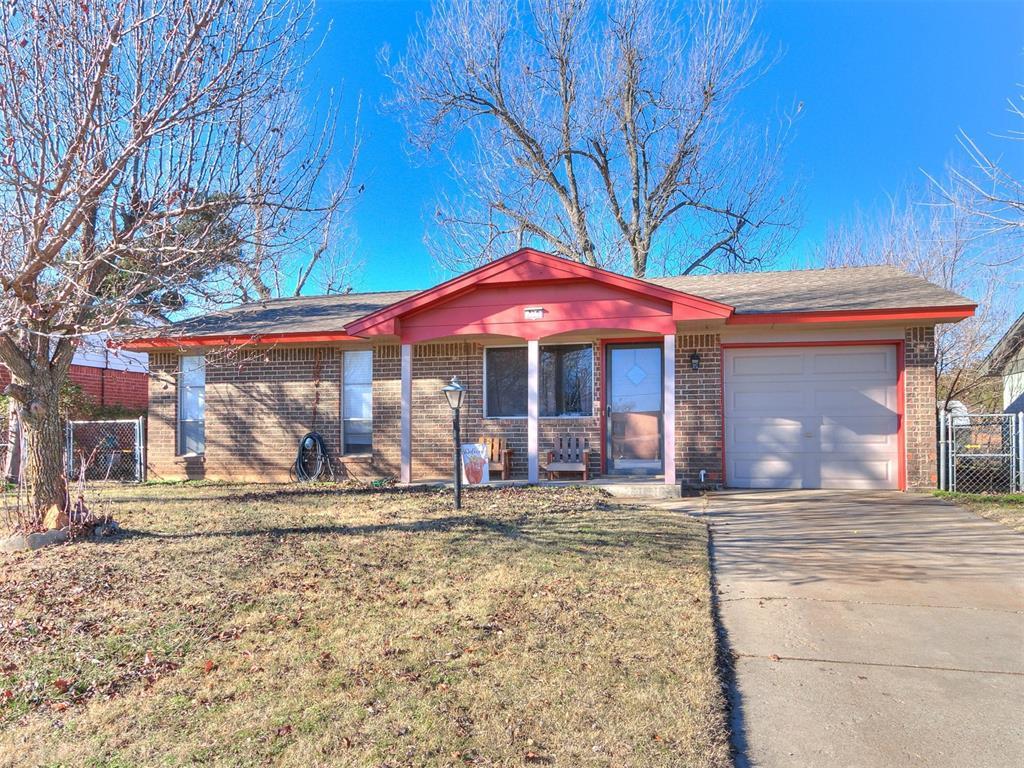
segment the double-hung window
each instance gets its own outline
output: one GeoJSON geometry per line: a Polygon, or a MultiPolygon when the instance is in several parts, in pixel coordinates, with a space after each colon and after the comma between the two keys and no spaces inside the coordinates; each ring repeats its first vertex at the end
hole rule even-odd
{"type": "Polygon", "coordinates": [[[344,351],[343,414],[343,451],[347,454],[369,454],[372,450],[372,351],[368,350],[344,351]]]}
{"type": "MultiPolygon", "coordinates": [[[[540,350],[539,415],[543,417],[590,417],[593,412],[593,349],[591,344],[566,344],[562,345],[541,345],[540,350]]],[[[528,376],[527,348],[521,347],[497,347],[485,349],[485,396],[486,416],[491,418],[527,416],[528,376]]]]}
{"type": "Polygon", "coordinates": [[[184,356],[180,358],[179,393],[178,453],[182,455],[200,455],[205,453],[205,356],[184,356]]]}

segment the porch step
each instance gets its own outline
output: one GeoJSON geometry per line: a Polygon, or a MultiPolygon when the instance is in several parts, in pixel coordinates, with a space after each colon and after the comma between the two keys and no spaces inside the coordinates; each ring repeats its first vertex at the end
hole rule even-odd
{"type": "Polygon", "coordinates": [[[613,497],[663,499],[678,498],[682,495],[678,484],[667,484],[661,481],[655,482],[605,482],[598,480],[590,484],[599,487],[613,497]]]}

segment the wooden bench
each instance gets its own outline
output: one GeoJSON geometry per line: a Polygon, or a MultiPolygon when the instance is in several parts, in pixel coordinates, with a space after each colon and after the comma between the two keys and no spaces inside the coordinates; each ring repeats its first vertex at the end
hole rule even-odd
{"type": "Polygon", "coordinates": [[[589,468],[590,452],[585,438],[571,435],[563,435],[556,438],[554,450],[548,451],[547,462],[544,467],[548,480],[563,472],[577,472],[582,473],[582,479],[586,482],[589,478],[589,468]]]}
{"type": "Polygon", "coordinates": [[[512,463],[513,449],[508,447],[506,437],[481,437],[478,442],[487,445],[487,451],[489,472],[492,477],[496,474],[500,475],[500,480],[510,480],[512,473],[512,463]]]}

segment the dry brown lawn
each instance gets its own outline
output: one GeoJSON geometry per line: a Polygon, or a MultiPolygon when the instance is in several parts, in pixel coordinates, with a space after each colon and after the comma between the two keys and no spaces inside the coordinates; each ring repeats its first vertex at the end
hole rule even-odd
{"type": "Polygon", "coordinates": [[[729,758],[722,689],[717,675],[705,528],[682,514],[614,503],[590,489],[471,490],[461,513],[450,508],[450,494],[318,487],[171,484],[102,489],[93,505],[113,514],[129,531],[113,540],[86,541],[0,560],[0,765],[105,766],[524,766],[726,766],[729,758]]]}

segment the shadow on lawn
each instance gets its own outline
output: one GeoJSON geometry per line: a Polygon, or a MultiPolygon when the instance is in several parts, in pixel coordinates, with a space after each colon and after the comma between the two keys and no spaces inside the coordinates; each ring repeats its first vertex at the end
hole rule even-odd
{"type": "Polygon", "coordinates": [[[360,536],[394,532],[422,533],[431,532],[446,532],[462,528],[476,528],[507,537],[517,537],[521,534],[517,525],[474,515],[462,515],[402,522],[358,525],[273,526],[264,528],[254,528],[177,532],[164,532],[133,530],[126,530],[119,539],[142,538],[176,540],[191,539],[339,535],[346,536],[360,536]]]}
{"type": "Polygon", "coordinates": [[[97,544],[115,544],[132,540],[179,541],[259,538],[268,539],[302,538],[330,536],[376,536],[392,534],[453,534],[460,538],[458,544],[488,547],[503,542],[554,552],[594,557],[609,551],[641,550],[649,560],[679,565],[684,560],[688,561],[694,546],[703,547],[703,526],[693,526],[686,519],[652,515],[651,510],[599,503],[593,506],[595,515],[550,512],[532,513],[528,511],[514,517],[469,513],[359,525],[323,524],[284,526],[252,526],[206,530],[170,531],[125,530],[115,538],[95,540],[97,544]]]}
{"type": "MultiPolygon", "coordinates": [[[[304,498],[331,498],[340,499],[350,496],[379,495],[428,495],[442,492],[438,488],[426,487],[401,488],[395,487],[375,487],[367,485],[315,484],[299,484],[255,490],[241,490],[237,487],[216,484],[202,485],[172,484],[165,484],[167,491],[180,488],[184,493],[157,493],[158,489],[162,490],[164,486],[156,484],[148,486],[147,490],[152,489],[152,493],[110,496],[104,500],[115,504],[166,503],[191,503],[216,501],[230,503],[272,502],[286,500],[300,500],[304,498]]],[[[492,489],[474,489],[475,493],[492,489]]]]}

